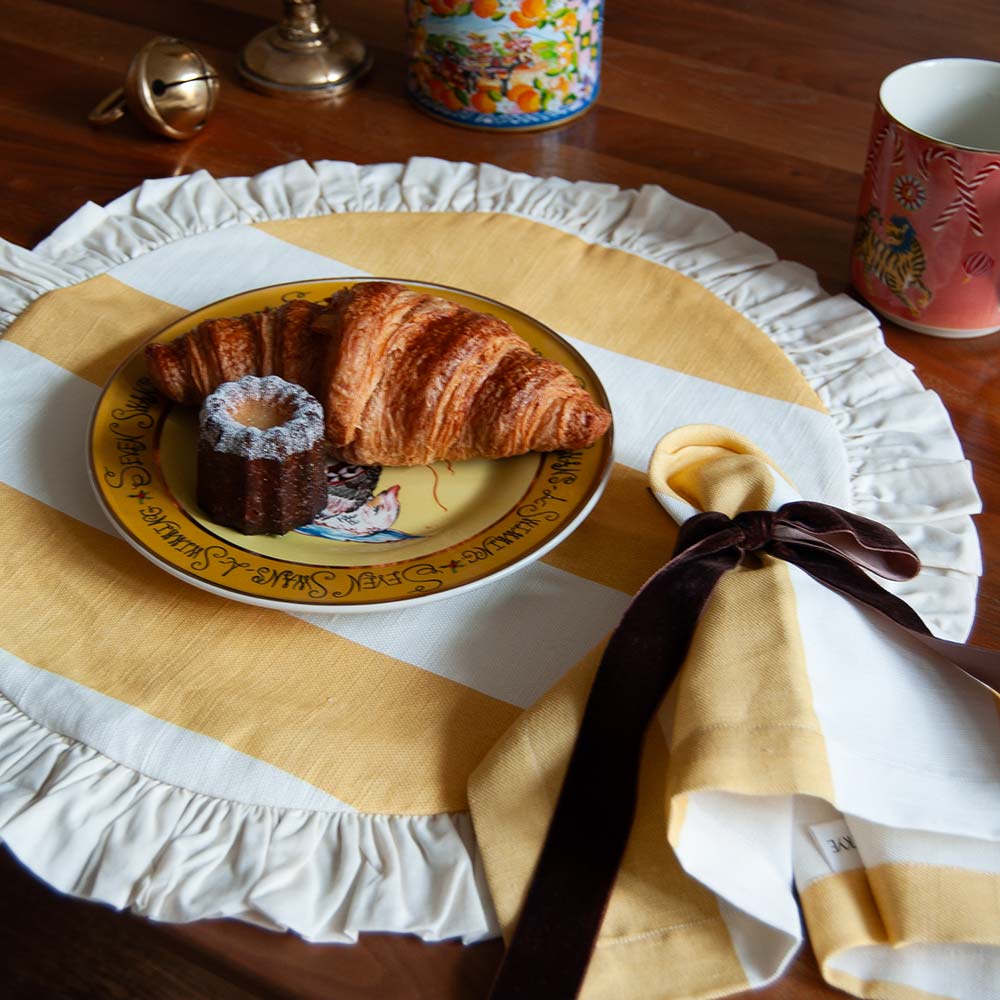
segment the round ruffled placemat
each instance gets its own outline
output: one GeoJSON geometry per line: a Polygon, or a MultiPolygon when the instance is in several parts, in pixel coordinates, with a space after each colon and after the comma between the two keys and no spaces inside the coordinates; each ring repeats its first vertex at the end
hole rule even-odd
{"type": "Polygon", "coordinates": [[[962,640],[971,627],[981,557],[970,515],[980,509],[968,464],[942,404],[884,344],[876,318],[846,296],[828,297],[807,269],[785,262],[714,215],[650,186],[638,191],[515,174],[494,167],[415,158],[406,164],[292,163],[251,178],[213,178],[206,173],[149,181],[103,208],[88,203],[33,250],[0,244],[0,530],[9,595],[0,615],[0,835],[35,873],[62,890],[171,921],[230,915],[323,941],[352,940],[363,930],[412,932],[429,939],[486,937],[498,932],[466,810],[467,775],[520,712],[599,646],[641,581],[668,556],[673,531],[645,493],[643,472],[654,442],[678,424],[703,421],[732,427],[754,438],[808,497],[845,506],[889,525],[919,553],[925,568],[914,582],[894,586],[939,634],[962,640]],[[120,361],[157,329],[212,300],[279,281],[379,273],[464,287],[523,309],[572,339],[606,384],[615,414],[617,464],[605,496],[583,528],[541,561],[506,580],[435,605],[368,616],[291,615],[238,605],[197,592],[153,568],[115,536],[86,483],[84,430],[102,386],[120,361]]]}

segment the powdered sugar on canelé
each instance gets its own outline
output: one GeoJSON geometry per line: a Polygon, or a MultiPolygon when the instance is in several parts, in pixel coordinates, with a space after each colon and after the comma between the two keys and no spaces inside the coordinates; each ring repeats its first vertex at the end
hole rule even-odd
{"type": "Polygon", "coordinates": [[[216,451],[240,456],[249,459],[282,459],[309,450],[324,438],[324,424],[322,407],[317,400],[300,387],[273,375],[261,377],[247,375],[237,381],[224,383],[205,399],[199,420],[202,441],[216,451]]]}
{"type": "Polygon", "coordinates": [[[311,521],[324,507],[327,499],[323,410],[318,402],[300,386],[272,375],[260,377],[250,375],[223,384],[207,397],[201,411],[197,471],[197,503],[212,521],[247,534],[281,534],[311,521]]]}

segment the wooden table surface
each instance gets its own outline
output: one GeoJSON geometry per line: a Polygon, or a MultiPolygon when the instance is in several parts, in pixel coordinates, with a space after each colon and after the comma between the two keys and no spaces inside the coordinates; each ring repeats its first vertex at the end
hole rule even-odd
{"type": "MultiPolygon", "coordinates": [[[[339,107],[266,98],[240,88],[234,70],[239,49],[280,14],[278,0],[0,0],[0,237],[30,248],[87,200],[102,204],[148,179],[206,169],[216,175],[249,175],[296,158],[382,162],[422,155],[493,163],[515,170],[636,187],[650,182],[709,209],[790,259],[814,268],[829,293],[847,291],[849,249],[873,100],[880,80],[898,65],[938,55],[996,58],[1000,8],[990,0],[681,0],[607,0],[603,93],[595,109],[568,126],[535,134],[495,136],[438,124],[414,110],[405,95],[404,15],[401,0],[331,0],[326,7],[334,22],[360,35],[374,52],[375,67],[366,84],[339,107]],[[176,35],[195,45],[222,73],[218,110],[202,135],[184,144],[153,138],[129,120],[98,132],[85,122],[90,107],[123,80],[130,58],[143,43],[158,34],[176,35]]],[[[470,947],[369,934],[356,946],[319,946],[231,921],[166,926],[56,895],[0,853],[0,963],[5,997],[214,998],[469,998],[485,997],[502,950],[496,941],[470,947]]],[[[886,327],[887,341],[945,401],[974,469],[986,511],[978,520],[986,563],[973,642],[1000,648],[1000,574],[993,568],[1000,543],[1000,408],[995,378],[1000,366],[1000,334],[970,341],[946,341],[886,327]]],[[[823,984],[807,947],[781,982],[754,995],[762,1000],[813,1000],[844,995],[823,984]]]]}

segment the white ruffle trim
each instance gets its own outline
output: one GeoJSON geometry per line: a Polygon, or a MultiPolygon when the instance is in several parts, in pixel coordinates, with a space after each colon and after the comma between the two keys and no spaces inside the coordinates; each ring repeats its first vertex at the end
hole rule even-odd
{"type": "MultiPolygon", "coordinates": [[[[791,358],[827,407],[847,451],[853,509],[888,525],[918,552],[925,568],[915,580],[894,587],[938,634],[962,641],[971,629],[982,556],[970,515],[981,510],[971,471],[941,400],[921,386],[908,364],[887,350],[876,317],[845,295],[827,296],[810,270],[778,259],[765,245],[734,231],[719,217],[652,186],[626,191],[612,185],[533,177],[490,166],[415,158],[404,164],[290,163],[253,177],[216,179],[204,171],[189,176],[150,180],[103,208],[89,202],[31,251],[0,241],[0,332],[48,290],[70,286],[175,240],[223,226],[356,211],[467,211],[508,213],[547,223],[591,242],[641,256],[690,276],[759,327],[791,358]]],[[[489,900],[472,859],[458,871],[438,859],[476,857],[467,816],[393,817],[258,808],[208,798],[151,780],[7,711],[2,715],[0,821],[3,836],[35,871],[58,887],[169,920],[234,915],[319,940],[351,940],[363,929],[408,930],[428,938],[459,936],[470,939],[496,933],[492,915],[458,926],[473,897],[489,900]],[[39,823],[63,825],[72,834],[73,850],[48,858],[45,844],[62,844],[66,838],[35,836],[39,823]],[[411,874],[432,886],[429,897],[412,897],[411,874]],[[124,839],[130,851],[109,850],[124,839]],[[177,821],[163,824],[164,810],[177,821]]]]}
{"type": "Polygon", "coordinates": [[[230,916],[275,930],[291,930],[315,942],[354,942],[360,932],[392,930],[435,941],[458,937],[468,942],[496,936],[498,929],[468,814],[395,816],[266,807],[212,797],[162,782],[116,763],[83,744],[44,729],[0,695],[0,836],[28,867],[58,890],[173,923],[230,916]]]}

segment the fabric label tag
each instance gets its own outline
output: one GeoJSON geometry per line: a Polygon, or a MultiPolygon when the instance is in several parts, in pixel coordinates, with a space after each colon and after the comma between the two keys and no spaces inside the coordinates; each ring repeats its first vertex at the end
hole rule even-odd
{"type": "Polygon", "coordinates": [[[809,831],[814,843],[832,871],[837,872],[855,869],[863,867],[863,863],[853,837],[844,819],[842,819],[811,825],[809,831]]]}

